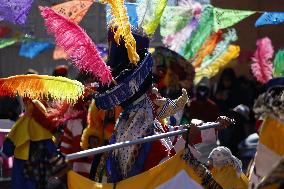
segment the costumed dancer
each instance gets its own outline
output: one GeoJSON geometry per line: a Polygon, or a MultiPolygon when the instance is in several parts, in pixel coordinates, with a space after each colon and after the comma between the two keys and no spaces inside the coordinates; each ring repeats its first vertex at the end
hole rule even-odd
{"type": "Polygon", "coordinates": [[[259,120],[263,120],[259,133],[259,141],[253,165],[251,166],[250,173],[250,188],[256,188],[262,179],[267,176],[272,171],[273,165],[276,165],[281,159],[284,154],[284,146],[282,140],[284,135],[283,112],[282,106],[283,102],[283,94],[284,78],[282,77],[278,77],[270,80],[267,84],[268,90],[264,93],[258,97],[259,98],[255,101],[254,110],[255,114],[259,120]]]}
{"type": "Polygon", "coordinates": [[[64,159],[57,150],[55,145],[52,140],[52,135],[56,132],[56,128],[50,126],[51,121],[47,119],[46,115],[47,111],[43,104],[37,100],[31,100],[25,97],[24,101],[25,107],[25,113],[13,126],[10,132],[4,142],[1,152],[1,156],[4,158],[14,156],[12,175],[12,182],[11,184],[13,189],[30,189],[47,188],[52,182],[52,177],[54,176],[66,166],[64,159]]]}
{"type": "MultiPolygon", "coordinates": [[[[73,153],[78,152],[82,150],[81,145],[80,147],[81,138],[83,131],[86,126],[87,118],[87,111],[88,101],[84,101],[83,99],[79,99],[74,105],[69,105],[69,107],[67,111],[64,115],[63,122],[65,126],[61,138],[60,150],[64,155],[73,153]]],[[[84,176],[88,177],[89,175],[90,170],[91,166],[91,162],[92,161],[87,158],[82,158],[74,160],[72,162],[68,162],[72,164],[72,170],[84,176]]]]}
{"type": "MultiPolygon", "coordinates": [[[[118,106],[112,109],[108,110],[102,110],[97,108],[94,99],[89,107],[87,121],[88,127],[84,129],[81,141],[81,146],[83,150],[85,150],[109,144],[109,140],[113,132],[115,123],[119,116],[122,111],[121,107],[118,106]]],[[[107,154],[106,154],[101,154],[95,155],[93,159],[89,178],[98,182],[102,182],[106,180],[102,178],[106,175],[105,162],[107,154]]]]}
{"type": "MultiPolygon", "coordinates": [[[[132,33],[136,41],[136,46],[140,59],[136,66],[131,63],[127,55],[127,50],[124,46],[124,42],[120,39],[120,46],[115,42],[114,37],[115,29],[110,28],[108,35],[109,37],[110,51],[109,59],[107,64],[112,68],[112,74],[115,79],[116,83],[108,87],[98,87],[99,94],[95,94],[95,102],[97,107],[101,109],[110,109],[118,105],[122,106],[123,110],[118,120],[113,134],[110,140],[110,144],[129,140],[129,141],[163,132],[165,130],[158,120],[174,114],[178,111],[182,110],[188,99],[186,90],[183,90],[183,95],[174,101],[161,97],[156,90],[152,88],[152,71],[153,61],[150,53],[148,53],[149,43],[149,38],[143,33],[137,30],[133,29],[132,33]]],[[[174,139],[169,138],[160,140],[150,143],[130,146],[115,150],[109,153],[107,161],[108,182],[117,182],[132,176],[137,175],[159,164],[165,157],[169,156],[174,145],[174,139]]],[[[229,124],[228,120],[224,118],[220,118],[222,126],[229,124]]],[[[195,132],[193,128],[191,132],[195,132]]],[[[206,185],[208,183],[202,183],[206,185]]]]}

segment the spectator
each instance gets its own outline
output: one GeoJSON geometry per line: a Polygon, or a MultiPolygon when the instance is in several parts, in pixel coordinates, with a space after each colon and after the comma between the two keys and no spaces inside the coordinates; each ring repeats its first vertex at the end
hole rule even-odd
{"type": "Polygon", "coordinates": [[[208,78],[204,78],[197,87],[196,90],[195,98],[191,101],[189,110],[188,115],[189,120],[194,119],[198,119],[207,122],[215,121],[219,115],[219,109],[217,105],[211,100],[209,98],[210,89],[209,88],[208,78]]]}

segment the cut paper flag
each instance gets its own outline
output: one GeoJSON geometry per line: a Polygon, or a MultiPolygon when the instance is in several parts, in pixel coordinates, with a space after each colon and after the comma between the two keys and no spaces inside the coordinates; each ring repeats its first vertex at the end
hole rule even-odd
{"type": "Polygon", "coordinates": [[[223,9],[214,7],[213,9],[214,21],[214,25],[213,27],[215,32],[216,32],[220,29],[228,28],[229,27],[237,23],[251,15],[257,13],[254,11],[247,11],[239,10],[223,9]]]}
{"type": "Polygon", "coordinates": [[[163,14],[161,18],[160,27],[160,32],[161,36],[166,37],[164,36],[172,35],[180,31],[188,25],[193,16],[193,7],[177,6],[166,6],[166,7],[163,14]]]}
{"type": "Polygon", "coordinates": [[[272,25],[276,25],[281,23],[284,22],[284,12],[266,12],[262,14],[258,19],[255,24],[256,27],[263,25],[268,25],[268,24],[272,25]]]}
{"type": "Polygon", "coordinates": [[[86,14],[92,5],[93,3],[93,1],[83,0],[72,0],[74,1],[70,1],[60,4],[56,5],[51,7],[54,11],[63,16],[76,23],[79,23],[83,18],[86,14]]]}
{"type": "Polygon", "coordinates": [[[8,27],[4,26],[0,26],[0,38],[4,37],[5,35],[11,32],[11,29],[8,27]]]}
{"type": "Polygon", "coordinates": [[[20,40],[17,38],[9,38],[7,39],[0,39],[0,49],[2,49],[9,46],[14,44],[18,42],[20,40]]]}
{"type": "Polygon", "coordinates": [[[0,4],[0,21],[4,20],[10,22],[14,24],[18,24],[22,25],[25,24],[27,17],[28,14],[31,8],[33,1],[34,0],[2,0],[0,4]]]}
{"type": "Polygon", "coordinates": [[[264,84],[269,81],[272,77],[273,69],[273,65],[271,60],[273,56],[274,50],[271,40],[267,37],[260,39],[256,42],[257,48],[252,58],[253,64],[251,64],[251,69],[254,76],[257,80],[263,84],[264,84]]]}
{"type": "MultiPolygon", "coordinates": [[[[93,1],[84,1],[75,0],[71,1],[56,5],[52,7],[53,10],[59,14],[78,24],[81,21],[92,5],[93,3],[93,1]]],[[[56,46],[53,53],[53,59],[57,60],[62,59],[67,59],[68,57],[67,53],[61,48],[57,46],[56,46]]]]}
{"type": "Polygon", "coordinates": [[[210,78],[214,76],[218,73],[220,69],[224,68],[230,61],[238,57],[240,51],[240,47],[235,45],[230,45],[227,50],[223,53],[208,66],[204,68],[196,69],[196,73],[194,83],[196,84],[200,82],[203,77],[207,77],[210,78]]]}
{"type": "MultiPolygon", "coordinates": [[[[136,28],[138,28],[138,18],[136,10],[137,6],[137,4],[135,3],[125,3],[126,9],[127,7],[127,12],[129,19],[129,21],[131,25],[132,26],[136,28]]],[[[111,19],[111,12],[110,7],[108,4],[106,7],[106,17],[107,23],[108,25],[111,19]]]]}
{"type": "Polygon", "coordinates": [[[19,53],[20,56],[32,59],[44,51],[48,49],[54,48],[54,44],[47,42],[42,42],[32,41],[28,41],[30,42],[26,42],[22,43],[19,53]]]}
{"type": "Polygon", "coordinates": [[[45,7],[40,7],[41,14],[45,20],[45,24],[47,28],[48,32],[54,34],[56,43],[59,46],[64,49],[65,52],[67,52],[69,58],[71,59],[72,63],[80,69],[90,72],[102,82],[102,84],[109,84],[113,79],[109,68],[101,57],[97,48],[89,36],[85,33],[83,29],[75,23],[56,13],[51,8],[45,7]]]}
{"type": "Polygon", "coordinates": [[[136,51],[136,43],[135,39],[132,34],[131,29],[131,25],[129,21],[129,18],[127,14],[127,10],[125,5],[124,4],[124,0],[103,0],[103,2],[107,2],[110,5],[111,9],[110,8],[112,17],[109,25],[114,29],[115,28],[116,28],[115,35],[114,33],[114,38],[117,44],[120,44],[120,40],[122,37],[125,42],[125,46],[127,50],[128,56],[130,62],[136,65],[140,59],[140,58],[136,51]]]}
{"type": "Polygon", "coordinates": [[[273,68],[274,66],[273,76],[276,77],[283,77],[284,75],[284,49],[280,49],[275,56],[273,64],[274,65],[273,68]]]}
{"type": "Polygon", "coordinates": [[[57,100],[65,100],[69,102],[74,102],[82,95],[84,91],[84,87],[79,81],[73,80],[63,77],[58,77],[43,75],[17,75],[12,77],[4,78],[0,79],[0,96],[13,96],[18,95],[22,97],[28,97],[32,99],[42,99],[51,98],[57,100]]]}
{"type": "Polygon", "coordinates": [[[141,26],[144,30],[146,34],[151,35],[155,32],[160,22],[160,19],[167,4],[167,0],[139,0],[138,2],[137,11],[139,22],[139,26],[141,26]]]}

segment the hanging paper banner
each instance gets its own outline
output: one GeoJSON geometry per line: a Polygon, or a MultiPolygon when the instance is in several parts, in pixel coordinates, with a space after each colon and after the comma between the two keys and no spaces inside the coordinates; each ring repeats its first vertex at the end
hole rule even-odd
{"type": "Polygon", "coordinates": [[[18,43],[18,38],[10,38],[8,39],[1,39],[0,42],[0,49],[7,47],[16,43],[17,41],[18,43]]]}
{"type": "Polygon", "coordinates": [[[213,9],[214,21],[214,30],[215,32],[221,29],[227,28],[237,23],[251,15],[257,12],[253,11],[245,11],[239,10],[223,9],[214,7],[213,9]]]}
{"type": "Polygon", "coordinates": [[[137,11],[139,22],[139,26],[141,26],[148,35],[154,34],[154,33],[160,22],[160,19],[167,4],[167,0],[139,0],[138,2],[137,11]]]}
{"type": "Polygon", "coordinates": [[[42,52],[48,49],[53,48],[54,48],[54,45],[48,42],[40,42],[32,41],[30,42],[26,42],[22,43],[19,53],[19,55],[24,57],[32,59],[33,58],[42,52]]]}
{"type": "Polygon", "coordinates": [[[204,9],[201,16],[198,27],[192,36],[184,46],[181,52],[179,53],[183,56],[188,60],[192,58],[201,47],[204,42],[208,36],[212,33],[213,25],[213,8],[211,5],[207,5],[204,9]]]}
{"type": "Polygon", "coordinates": [[[21,24],[19,25],[25,24],[27,17],[28,14],[31,8],[33,1],[34,0],[2,0],[0,4],[0,21],[5,20],[14,24],[21,24]]]}
{"type": "MultiPolygon", "coordinates": [[[[127,12],[129,19],[130,24],[135,27],[137,28],[138,26],[138,20],[137,11],[136,13],[137,4],[135,3],[125,3],[126,9],[127,7],[127,12]]],[[[110,5],[106,5],[106,18],[108,25],[111,19],[110,5]]]]}
{"type": "MultiPolygon", "coordinates": [[[[56,5],[52,7],[53,10],[61,15],[65,16],[66,17],[74,22],[78,24],[81,21],[88,11],[93,3],[93,1],[81,1],[75,0],[77,1],[71,1],[56,5]]],[[[56,46],[53,53],[53,59],[56,60],[63,59],[67,59],[68,57],[67,53],[61,48],[57,46],[56,46]]]]}
{"type": "Polygon", "coordinates": [[[263,25],[268,25],[268,24],[272,25],[276,25],[281,23],[284,22],[284,12],[266,12],[262,14],[261,17],[259,17],[255,24],[256,27],[263,25]]]}
{"type": "Polygon", "coordinates": [[[4,26],[0,26],[0,38],[4,37],[5,35],[11,32],[11,29],[8,27],[4,26]]]}
{"type": "Polygon", "coordinates": [[[273,66],[274,64],[274,68],[273,75],[275,77],[283,77],[284,75],[284,49],[280,49],[277,53],[274,59],[273,66]]]}
{"type": "Polygon", "coordinates": [[[59,14],[64,16],[68,18],[70,20],[76,23],[78,23],[81,21],[88,11],[93,3],[93,1],[85,1],[75,0],[67,2],[53,6],[52,7],[53,10],[59,14]]]}
{"type": "Polygon", "coordinates": [[[163,37],[174,34],[180,31],[188,25],[193,16],[193,11],[194,11],[193,7],[175,6],[166,6],[166,7],[163,14],[161,18],[160,27],[160,33],[163,37]]]}

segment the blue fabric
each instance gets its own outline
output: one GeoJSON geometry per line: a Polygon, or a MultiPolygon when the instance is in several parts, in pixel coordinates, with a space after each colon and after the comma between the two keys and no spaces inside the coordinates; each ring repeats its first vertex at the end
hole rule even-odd
{"type": "Polygon", "coordinates": [[[262,14],[258,19],[255,24],[256,27],[263,25],[271,24],[272,25],[276,25],[281,23],[284,22],[284,12],[266,12],[262,14]]]}
{"type": "MultiPolygon", "coordinates": [[[[25,178],[23,174],[23,170],[26,162],[26,160],[22,160],[20,159],[14,158],[12,173],[12,178],[11,185],[12,189],[35,189],[37,188],[37,184],[35,181],[28,179],[25,178]]],[[[10,157],[14,155],[13,154],[15,147],[11,140],[7,138],[4,142],[3,145],[3,152],[6,156],[10,157]]],[[[57,155],[57,150],[52,140],[42,140],[44,141],[33,142],[36,143],[43,143],[50,156],[50,157],[55,155],[56,153],[57,155]]]]}
{"type": "MultiPolygon", "coordinates": [[[[125,3],[125,7],[126,6],[129,19],[130,24],[134,27],[138,28],[138,18],[136,10],[137,4],[135,3],[125,3]]],[[[108,25],[111,19],[110,6],[108,5],[106,5],[106,15],[107,25],[108,25]]]]}
{"type": "MultiPolygon", "coordinates": [[[[132,167],[132,168],[128,173],[128,177],[131,177],[139,174],[143,171],[145,162],[150,151],[151,147],[151,143],[145,143],[141,146],[138,157],[135,163],[132,167]]],[[[119,182],[119,181],[123,180],[122,174],[121,173],[119,169],[119,163],[117,159],[113,156],[112,157],[111,152],[106,162],[107,170],[108,174],[109,172],[108,182],[113,183],[119,182]]],[[[114,144],[116,141],[115,142],[115,137],[114,134],[110,140],[110,144],[114,144]]]]}
{"type": "Polygon", "coordinates": [[[30,41],[32,42],[28,42],[22,43],[19,53],[19,55],[24,57],[29,58],[31,59],[35,57],[44,51],[51,48],[54,48],[54,44],[52,44],[48,42],[42,42],[30,41]]]}
{"type": "Polygon", "coordinates": [[[137,93],[141,87],[143,83],[149,74],[151,73],[153,64],[153,60],[151,54],[149,53],[144,60],[134,72],[130,75],[121,81],[116,87],[109,91],[105,93],[101,94],[94,94],[94,97],[96,105],[99,109],[107,110],[119,105],[137,93]]]}

